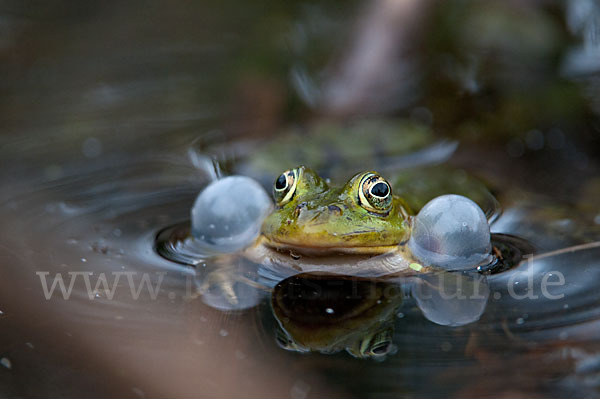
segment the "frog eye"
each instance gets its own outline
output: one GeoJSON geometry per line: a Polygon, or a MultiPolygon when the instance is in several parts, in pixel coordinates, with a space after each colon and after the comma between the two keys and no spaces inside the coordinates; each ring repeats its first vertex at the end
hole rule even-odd
{"type": "Polygon", "coordinates": [[[371,173],[367,173],[361,180],[359,187],[359,202],[362,207],[369,211],[379,213],[385,213],[390,210],[392,203],[392,194],[391,187],[387,181],[377,174],[371,173]]]}
{"type": "Polygon", "coordinates": [[[293,197],[295,193],[296,188],[298,179],[298,169],[292,169],[284,172],[277,178],[274,184],[273,191],[273,195],[276,202],[279,206],[283,205],[290,201],[293,197]]]}
{"type": "Polygon", "coordinates": [[[360,349],[362,357],[382,357],[390,353],[394,347],[392,340],[392,332],[389,330],[385,330],[377,333],[372,336],[370,340],[362,341],[360,349]]]}

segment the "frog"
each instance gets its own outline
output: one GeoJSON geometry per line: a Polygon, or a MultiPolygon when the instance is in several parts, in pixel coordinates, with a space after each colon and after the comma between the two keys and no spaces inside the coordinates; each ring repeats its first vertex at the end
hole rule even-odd
{"type": "Polygon", "coordinates": [[[333,271],[342,274],[359,274],[380,275],[407,269],[410,264],[417,262],[406,249],[405,245],[410,236],[411,216],[415,213],[402,198],[393,194],[391,184],[376,171],[368,171],[357,173],[342,186],[333,186],[306,165],[284,171],[274,182],[272,192],[275,208],[264,220],[255,244],[244,251],[244,256],[258,263],[279,268],[283,267],[300,272],[333,271]]]}

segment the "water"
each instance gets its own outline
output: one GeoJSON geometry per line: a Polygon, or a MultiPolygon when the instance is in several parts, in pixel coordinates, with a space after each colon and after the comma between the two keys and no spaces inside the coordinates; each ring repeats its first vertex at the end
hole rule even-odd
{"type": "Polygon", "coordinates": [[[0,192],[0,396],[5,397],[259,397],[397,397],[400,393],[411,397],[598,396],[598,266],[597,182],[596,85],[594,15],[569,2],[565,8],[528,3],[522,6],[416,2],[353,3],[342,10],[332,2],[275,4],[155,2],[141,8],[115,3],[76,6],[58,1],[44,7],[8,1],[0,10],[1,97],[0,192]],[[522,249],[514,259],[523,263],[453,280],[434,275],[419,278],[379,279],[313,275],[277,275],[240,258],[228,263],[247,279],[233,287],[241,300],[234,308],[217,286],[201,289],[213,261],[197,258],[194,267],[164,259],[155,249],[157,235],[175,226],[189,226],[190,211],[199,190],[218,175],[210,166],[216,159],[225,172],[251,176],[267,189],[281,172],[303,161],[338,182],[363,169],[377,168],[383,173],[413,165],[436,164],[454,168],[453,185],[473,172],[484,177],[504,208],[490,231],[518,236],[505,242],[522,249]],[[314,121],[320,116],[368,115],[374,122],[356,125],[314,121]],[[447,300],[426,289],[443,285],[449,294],[462,293],[476,300],[447,300]],[[379,28],[399,42],[373,47],[380,39],[379,28]],[[371,48],[371,66],[356,56],[371,48]],[[58,275],[71,293],[65,300],[57,281],[58,275]],[[539,249],[533,258],[522,258],[531,251],[524,241],[539,249]],[[381,18],[412,23],[380,24],[381,18]],[[402,120],[381,124],[382,115],[402,120]],[[340,325],[351,326],[351,333],[340,332],[340,325]],[[369,351],[383,356],[356,357],[369,351]],[[323,295],[307,295],[317,286],[323,295]]]}

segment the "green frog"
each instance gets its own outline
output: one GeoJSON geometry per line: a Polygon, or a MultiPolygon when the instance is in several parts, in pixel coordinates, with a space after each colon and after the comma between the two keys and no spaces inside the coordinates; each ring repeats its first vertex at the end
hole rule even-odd
{"type": "Polygon", "coordinates": [[[406,270],[411,266],[420,271],[423,267],[410,254],[405,245],[410,236],[412,209],[400,197],[393,194],[391,185],[375,171],[369,171],[356,174],[344,186],[330,187],[327,181],[307,167],[302,166],[286,171],[277,178],[273,187],[274,209],[263,221],[259,237],[253,245],[243,251],[245,257],[266,267],[292,270],[296,272],[313,272],[324,271],[342,274],[377,276],[406,270]]]}

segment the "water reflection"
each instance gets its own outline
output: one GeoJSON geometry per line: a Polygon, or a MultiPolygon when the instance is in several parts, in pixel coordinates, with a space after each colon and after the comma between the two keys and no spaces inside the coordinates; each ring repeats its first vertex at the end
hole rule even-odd
{"type": "Polygon", "coordinates": [[[285,349],[302,352],[313,351],[324,353],[332,353],[342,350],[346,350],[355,357],[364,358],[371,357],[380,358],[393,351],[392,338],[396,313],[402,304],[404,295],[401,284],[340,275],[306,273],[293,276],[278,283],[272,291],[271,300],[272,309],[280,328],[277,338],[278,343],[285,349]]]}
{"type": "Polygon", "coordinates": [[[478,273],[460,273],[438,272],[428,275],[422,275],[412,290],[412,294],[425,317],[436,324],[450,326],[461,326],[469,324],[478,320],[485,310],[490,293],[486,276],[478,273]]]}
{"type": "Polygon", "coordinates": [[[402,323],[397,323],[397,317],[405,300],[412,297],[423,314],[430,321],[440,325],[461,326],[477,321],[485,309],[489,293],[485,277],[479,274],[441,273],[410,278],[372,279],[323,273],[304,273],[287,278],[276,285],[271,294],[272,311],[281,329],[277,335],[278,344],[286,349],[302,352],[313,351],[324,353],[333,353],[344,349],[354,357],[383,359],[387,354],[393,354],[395,347],[392,339],[394,328],[402,328],[402,323]]]}

